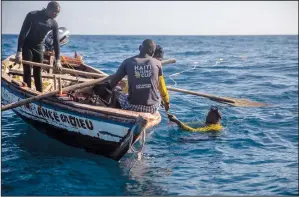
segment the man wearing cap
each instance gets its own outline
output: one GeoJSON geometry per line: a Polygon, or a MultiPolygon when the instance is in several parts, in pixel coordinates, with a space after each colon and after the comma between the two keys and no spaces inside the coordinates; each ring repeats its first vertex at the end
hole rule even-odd
{"type": "MultiPolygon", "coordinates": [[[[42,10],[29,12],[24,20],[18,40],[18,45],[16,57],[16,63],[21,63],[22,59],[35,62],[42,63],[43,61],[43,55],[44,39],[47,33],[51,30],[53,31],[53,35],[55,55],[56,60],[54,66],[54,70],[56,71],[61,69],[60,56],[60,49],[58,37],[58,25],[55,19],[60,11],[60,7],[58,3],[54,1],[48,2],[47,8],[42,10]]],[[[33,71],[36,90],[42,92],[42,88],[41,67],[34,67],[33,71]]],[[[23,80],[31,89],[31,72],[30,65],[23,64],[23,80]]]]}
{"type": "Polygon", "coordinates": [[[139,55],[134,56],[123,61],[117,71],[112,77],[110,84],[110,88],[114,88],[122,78],[127,75],[128,81],[128,95],[124,94],[120,95],[118,100],[122,109],[130,110],[139,112],[154,113],[158,110],[160,103],[159,94],[164,102],[165,109],[169,111],[169,97],[167,89],[164,80],[161,62],[153,57],[154,53],[156,49],[156,45],[154,41],[150,39],[145,39],[139,48],[140,52],[139,55]]]}

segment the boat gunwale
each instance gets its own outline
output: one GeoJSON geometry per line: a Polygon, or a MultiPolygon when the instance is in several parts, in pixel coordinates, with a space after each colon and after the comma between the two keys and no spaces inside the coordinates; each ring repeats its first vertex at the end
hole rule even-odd
{"type": "MultiPolygon", "coordinates": [[[[108,120],[112,121],[111,125],[115,123],[121,125],[125,124],[125,125],[129,124],[131,128],[130,130],[134,127],[138,125],[140,126],[137,133],[131,131],[122,137],[121,141],[114,144],[120,144],[120,146],[108,155],[103,155],[109,157],[117,161],[121,159],[127,152],[131,145],[137,141],[140,137],[142,132],[153,127],[157,125],[161,122],[161,115],[159,111],[154,114],[147,113],[141,112],[136,112],[128,110],[118,109],[109,107],[101,106],[94,106],[73,101],[68,101],[60,100],[59,97],[52,97],[39,100],[33,102],[37,105],[43,106],[43,103],[62,110],[68,110],[76,113],[89,115],[94,117],[108,120]]],[[[11,69],[11,65],[15,66],[13,61],[10,61],[9,58],[13,57],[13,55],[2,61],[1,76],[1,80],[5,85],[6,87],[1,86],[12,94],[20,94],[16,97],[22,96],[21,97],[27,98],[41,94],[41,93],[35,90],[31,89],[27,87],[23,87],[21,82],[13,79],[13,75],[9,75],[5,72],[11,69]],[[9,62],[7,64],[7,59],[9,62]],[[6,61],[5,63],[2,62],[6,61]]],[[[81,65],[86,67],[97,73],[106,74],[108,78],[109,75],[83,63],[81,65]]],[[[30,121],[36,121],[40,123],[49,125],[51,128],[56,126],[51,124],[42,122],[29,118],[30,121]]],[[[12,109],[17,115],[19,114],[16,110],[12,109]]],[[[103,139],[102,140],[110,143],[114,143],[103,139]]],[[[22,117],[24,115],[18,115],[22,117]]]]}
{"type": "MultiPolygon", "coordinates": [[[[63,101],[56,98],[46,98],[38,101],[65,109],[80,113],[89,114],[93,116],[97,116],[103,118],[103,117],[111,120],[112,117],[108,116],[114,116],[113,119],[121,122],[125,119],[129,119],[129,121],[135,121],[140,116],[148,121],[149,127],[146,128],[152,127],[158,124],[158,123],[151,125],[151,124],[162,117],[158,111],[158,115],[154,114],[140,112],[136,112],[127,110],[113,108],[109,107],[99,106],[91,106],[87,104],[77,103],[73,101],[63,101]],[[149,118],[144,117],[149,115],[149,118]]],[[[7,84],[13,86],[19,93],[24,94],[25,97],[38,96],[39,92],[31,89],[22,87],[19,85],[12,83],[12,76],[9,76],[3,69],[1,78],[6,81],[7,84]]],[[[12,57],[10,56],[1,62],[9,60],[12,64],[14,63],[8,59],[12,57]]],[[[99,71],[85,64],[83,66],[90,67],[92,70],[99,71]]],[[[12,92],[15,90],[11,90],[12,92]]]]}

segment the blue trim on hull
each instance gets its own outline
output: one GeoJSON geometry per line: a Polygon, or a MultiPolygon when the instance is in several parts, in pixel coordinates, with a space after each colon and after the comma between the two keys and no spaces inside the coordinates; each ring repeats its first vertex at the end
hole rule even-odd
{"type": "MultiPolygon", "coordinates": [[[[63,113],[67,113],[73,115],[81,116],[81,114],[76,112],[71,111],[71,110],[59,108],[52,105],[50,105],[40,101],[33,101],[32,103],[36,104],[37,105],[41,105],[54,111],[58,111],[63,113]]],[[[104,118],[97,117],[90,115],[86,115],[85,117],[89,119],[103,122],[116,125],[122,126],[127,128],[131,128],[134,124],[130,124],[119,122],[113,121],[106,119],[102,119],[104,118]]],[[[7,82],[4,82],[4,84],[2,80],[2,87],[9,91],[10,93],[14,94],[19,97],[23,99],[29,98],[24,96],[18,92],[14,91],[9,87],[7,82]]],[[[15,112],[16,112],[13,108],[12,110],[15,112]]]]}
{"type": "MultiPolygon", "coordinates": [[[[51,126],[48,124],[37,121],[32,120],[27,118],[16,112],[16,114],[22,118],[26,122],[35,128],[39,131],[44,133],[48,136],[57,140],[67,145],[77,148],[81,148],[88,152],[90,152],[94,154],[98,154],[112,159],[118,161],[124,156],[130,147],[129,143],[122,147],[122,150],[118,150],[122,142],[119,143],[115,142],[109,142],[101,139],[80,134],[81,133],[69,132],[69,131],[51,126]],[[117,155],[113,154],[118,151],[117,155]]],[[[127,138],[125,137],[122,141],[123,141],[127,138]]]]}

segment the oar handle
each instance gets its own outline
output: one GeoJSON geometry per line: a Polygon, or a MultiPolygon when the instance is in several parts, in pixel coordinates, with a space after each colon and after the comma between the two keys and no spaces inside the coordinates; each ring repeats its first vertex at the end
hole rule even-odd
{"type": "Polygon", "coordinates": [[[179,92],[195,95],[205,97],[215,101],[220,101],[224,102],[235,103],[235,101],[231,99],[224,98],[211,95],[207,94],[205,94],[201,93],[188,90],[176,88],[170,87],[167,86],[167,90],[178,92],[179,92]]]}
{"type": "Polygon", "coordinates": [[[176,63],[176,59],[172,58],[167,60],[162,60],[161,63],[163,65],[169,64],[173,64],[176,63]]]}

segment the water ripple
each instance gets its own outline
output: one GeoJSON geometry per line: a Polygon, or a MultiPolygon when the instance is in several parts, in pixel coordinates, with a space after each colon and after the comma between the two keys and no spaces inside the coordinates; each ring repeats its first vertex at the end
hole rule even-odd
{"type": "MultiPolygon", "coordinates": [[[[2,195],[164,195],[298,195],[298,36],[152,36],[165,50],[165,58],[176,58],[177,64],[162,67],[168,85],[214,95],[249,99],[272,104],[268,107],[258,108],[234,107],[218,103],[205,98],[170,91],[171,105],[171,112],[184,122],[198,122],[202,124],[211,105],[217,105],[223,115],[222,122],[225,129],[219,133],[203,133],[183,131],[173,124],[169,124],[163,109],[161,109],[162,123],[149,133],[144,150],[142,160],[137,161],[133,154],[129,155],[120,163],[63,144],[32,128],[10,110],[2,113],[1,167],[2,177],[2,195]],[[169,76],[182,72],[174,76],[170,80],[169,76]]],[[[87,64],[111,74],[115,72],[123,60],[138,53],[138,47],[147,36],[81,36],[71,36],[69,43],[61,48],[62,54],[73,56],[75,50],[81,55],[87,64]]],[[[16,52],[17,35],[2,35],[2,59],[16,52]]]]}

